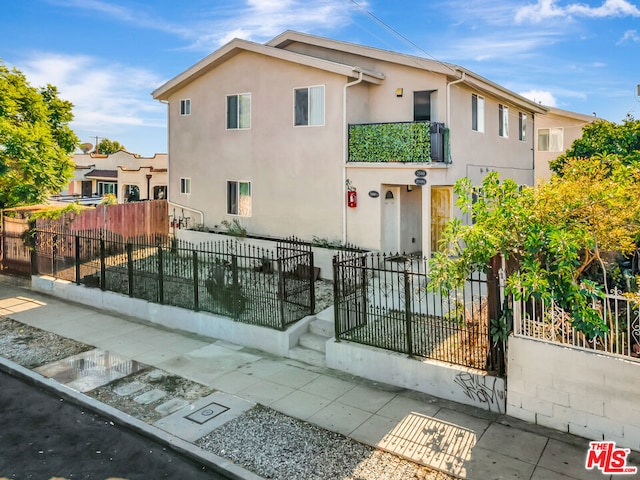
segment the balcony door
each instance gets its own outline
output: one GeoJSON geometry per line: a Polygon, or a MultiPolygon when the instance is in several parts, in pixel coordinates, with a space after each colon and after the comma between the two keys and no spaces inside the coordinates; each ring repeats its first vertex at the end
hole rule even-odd
{"type": "Polygon", "coordinates": [[[431,96],[434,91],[430,90],[428,91],[414,91],[414,122],[425,121],[431,121],[431,96]]]}

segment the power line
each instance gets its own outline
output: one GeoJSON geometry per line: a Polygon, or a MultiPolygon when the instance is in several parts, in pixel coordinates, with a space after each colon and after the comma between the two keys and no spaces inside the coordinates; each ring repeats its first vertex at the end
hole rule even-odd
{"type": "Polygon", "coordinates": [[[404,35],[398,31],[381,19],[358,3],[356,0],[348,0],[360,10],[369,16],[378,23],[401,39],[403,40],[421,52],[425,55],[453,72],[457,74],[458,72],[448,64],[440,60],[435,57],[404,35]]]}

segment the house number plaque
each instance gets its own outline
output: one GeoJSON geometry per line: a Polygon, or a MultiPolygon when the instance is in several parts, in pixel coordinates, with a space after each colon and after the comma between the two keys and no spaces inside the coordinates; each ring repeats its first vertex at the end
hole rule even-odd
{"type": "Polygon", "coordinates": [[[415,171],[415,176],[420,178],[425,177],[427,176],[427,172],[425,170],[421,169],[415,171]]]}
{"type": "Polygon", "coordinates": [[[372,190],[368,192],[368,195],[372,198],[378,198],[379,196],[379,192],[374,190],[372,190]]]}
{"type": "Polygon", "coordinates": [[[426,178],[421,177],[414,179],[414,183],[417,185],[421,185],[420,186],[428,184],[426,178]]]}

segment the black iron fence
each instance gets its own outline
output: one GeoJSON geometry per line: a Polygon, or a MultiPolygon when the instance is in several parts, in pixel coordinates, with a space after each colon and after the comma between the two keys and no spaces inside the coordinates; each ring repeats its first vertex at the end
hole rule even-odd
{"type": "Polygon", "coordinates": [[[478,273],[471,275],[463,287],[457,290],[432,292],[426,288],[429,280],[426,270],[426,259],[400,255],[370,254],[348,255],[334,256],[334,282],[335,334],[337,341],[346,340],[407,354],[492,371],[503,372],[503,361],[502,352],[497,351],[490,337],[490,322],[499,311],[496,276],[478,273]]]}
{"type": "Polygon", "coordinates": [[[289,325],[314,312],[315,304],[313,276],[314,272],[313,255],[309,244],[292,239],[279,242],[276,252],[247,245],[235,240],[203,243],[198,245],[158,236],[124,239],[109,232],[95,231],[85,233],[36,230],[34,237],[34,270],[39,273],[157,303],[176,306],[197,311],[204,311],[229,317],[241,322],[283,330],[289,325]]]}

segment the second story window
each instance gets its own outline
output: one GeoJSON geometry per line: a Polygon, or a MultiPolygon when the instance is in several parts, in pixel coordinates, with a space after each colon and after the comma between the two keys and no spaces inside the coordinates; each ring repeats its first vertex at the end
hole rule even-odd
{"type": "Polygon", "coordinates": [[[484,97],[472,93],[471,101],[472,99],[472,130],[483,133],[484,131],[484,97]]]}
{"type": "Polygon", "coordinates": [[[294,89],[294,126],[320,126],[324,125],[324,86],[316,86],[312,87],[294,89]]]}
{"type": "Polygon", "coordinates": [[[190,194],[191,192],[191,179],[189,178],[180,178],[180,193],[183,194],[190,194]]]}
{"type": "Polygon", "coordinates": [[[509,127],[508,120],[509,110],[507,106],[499,104],[499,136],[504,138],[508,138],[509,134],[509,127]]]}
{"type": "Polygon", "coordinates": [[[519,115],[519,140],[522,141],[526,141],[527,139],[526,131],[527,121],[527,115],[524,113],[520,112],[519,115]]]}
{"type": "Polygon", "coordinates": [[[547,129],[538,129],[538,151],[561,152],[563,148],[563,128],[549,128],[547,129]]]}
{"type": "Polygon", "coordinates": [[[251,125],[251,94],[247,94],[227,95],[227,129],[248,129],[251,125]]]}
{"type": "Polygon", "coordinates": [[[182,116],[186,116],[191,115],[191,100],[189,99],[181,99],[180,102],[180,115],[182,116]]]}

